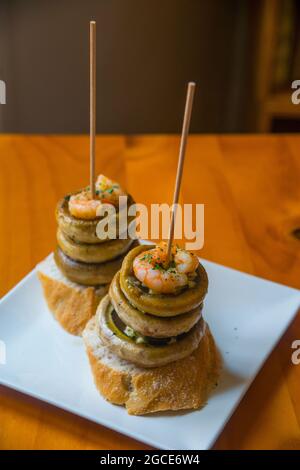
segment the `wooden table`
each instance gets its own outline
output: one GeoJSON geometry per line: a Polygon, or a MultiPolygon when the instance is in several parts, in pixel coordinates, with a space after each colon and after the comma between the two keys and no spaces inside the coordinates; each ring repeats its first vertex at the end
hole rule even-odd
{"type": "MultiPolygon", "coordinates": [[[[205,203],[205,245],[201,255],[205,258],[300,289],[300,136],[202,136],[194,135],[189,141],[182,187],[182,201],[205,203]]],[[[88,183],[88,138],[84,136],[21,136],[1,135],[0,140],[0,296],[4,294],[54,248],[55,242],[54,208],[59,197],[88,183]]],[[[215,449],[300,449],[300,367],[291,363],[291,342],[300,338],[300,318],[299,314],[257,377],[215,445],[215,449]]],[[[146,449],[147,446],[95,424],[2,387],[0,391],[0,449],[146,449]]],[[[178,140],[176,136],[102,136],[97,138],[97,170],[121,182],[134,196],[137,201],[148,204],[152,202],[170,202],[177,162],[178,140]]]]}

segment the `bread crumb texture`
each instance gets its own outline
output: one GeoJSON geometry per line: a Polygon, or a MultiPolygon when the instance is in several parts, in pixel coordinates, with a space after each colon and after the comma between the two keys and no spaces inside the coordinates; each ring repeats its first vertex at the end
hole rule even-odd
{"type": "Polygon", "coordinates": [[[185,358],[165,366],[149,369],[140,368],[112,354],[107,347],[103,345],[99,336],[97,315],[88,322],[83,335],[96,386],[102,395],[110,402],[120,405],[125,405],[129,414],[137,415],[170,410],[197,409],[201,407],[206,403],[209,393],[215,386],[218,378],[220,367],[220,358],[208,326],[199,346],[192,354],[185,358]]]}
{"type": "Polygon", "coordinates": [[[51,255],[37,266],[37,271],[38,277],[42,285],[45,298],[49,309],[60,324],[65,330],[74,335],[81,335],[84,328],[89,319],[94,315],[97,307],[101,299],[108,292],[108,284],[98,288],[82,286],[70,281],[60,272],[55,263],[53,255],[51,255]]]}

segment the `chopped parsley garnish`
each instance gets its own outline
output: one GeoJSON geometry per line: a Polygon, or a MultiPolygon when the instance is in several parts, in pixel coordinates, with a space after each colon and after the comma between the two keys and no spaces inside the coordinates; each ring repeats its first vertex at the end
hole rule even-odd
{"type": "Polygon", "coordinates": [[[152,259],[152,255],[148,253],[147,253],[140,259],[143,261],[151,261],[152,259]]]}
{"type": "Polygon", "coordinates": [[[156,270],[164,271],[164,269],[159,263],[155,263],[154,267],[152,268],[156,270]]]}

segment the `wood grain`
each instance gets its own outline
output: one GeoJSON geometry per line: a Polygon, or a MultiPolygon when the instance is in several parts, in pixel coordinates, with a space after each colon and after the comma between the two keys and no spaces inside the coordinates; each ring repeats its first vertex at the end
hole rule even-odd
{"type": "MultiPolygon", "coordinates": [[[[189,140],[182,183],[181,201],[205,203],[205,246],[200,255],[226,265],[295,287],[300,288],[300,240],[293,235],[300,227],[300,136],[203,136],[193,135],[189,140]]],[[[43,258],[53,248],[55,241],[54,207],[59,196],[89,183],[88,165],[89,141],[87,136],[22,136],[2,135],[0,139],[0,295],[4,294],[43,258]]],[[[300,366],[291,365],[291,341],[300,338],[300,317],[298,316],[270,357],[214,446],[218,449],[300,449],[300,366]]],[[[138,449],[146,446],[107,429],[2,387],[0,391],[0,449],[138,449]]],[[[153,202],[171,202],[176,171],[179,136],[103,136],[97,138],[97,173],[101,172],[121,182],[134,196],[137,201],[149,204],[153,202]]]]}

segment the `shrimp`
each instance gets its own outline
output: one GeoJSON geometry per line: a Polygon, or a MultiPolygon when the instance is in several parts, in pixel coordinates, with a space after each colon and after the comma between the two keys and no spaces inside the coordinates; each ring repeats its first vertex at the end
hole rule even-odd
{"type": "Polygon", "coordinates": [[[139,254],[133,261],[133,270],[136,277],[141,282],[147,287],[155,292],[164,294],[173,293],[188,285],[191,277],[195,272],[199,263],[198,259],[194,254],[173,246],[171,253],[171,260],[167,266],[167,248],[166,244],[160,244],[153,249],[139,254]]]}
{"type": "Polygon", "coordinates": [[[177,271],[181,273],[191,273],[195,272],[199,264],[199,260],[195,254],[182,249],[177,249],[177,250],[174,256],[174,259],[176,266],[177,271]]]}
{"type": "Polygon", "coordinates": [[[100,198],[102,202],[110,203],[114,205],[118,204],[120,196],[125,195],[125,193],[118,183],[113,181],[101,174],[97,177],[96,186],[96,195],[100,198]]]}
{"type": "Polygon", "coordinates": [[[87,188],[80,192],[71,196],[69,200],[69,210],[72,216],[82,219],[90,220],[96,218],[99,205],[105,203],[117,205],[119,200],[119,196],[126,194],[121,188],[119,184],[109,179],[103,175],[99,175],[95,184],[95,199],[92,199],[90,190],[87,188]]]}
{"type": "Polygon", "coordinates": [[[71,196],[69,200],[69,210],[72,216],[82,219],[90,220],[96,218],[97,209],[101,202],[100,200],[92,199],[89,190],[84,190],[77,194],[71,196]]]}

